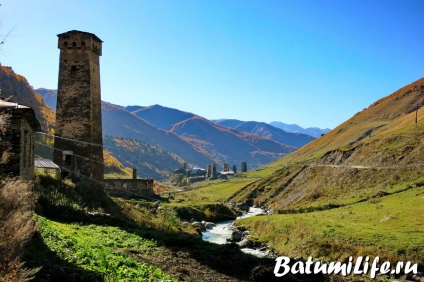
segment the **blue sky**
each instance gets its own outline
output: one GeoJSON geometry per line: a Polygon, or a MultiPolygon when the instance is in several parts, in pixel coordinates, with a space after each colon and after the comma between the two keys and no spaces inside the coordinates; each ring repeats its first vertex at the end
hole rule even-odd
{"type": "Polygon", "coordinates": [[[104,41],[101,62],[102,100],[121,105],[161,105],[195,113],[210,119],[230,118],[268,122],[279,121],[298,124],[305,127],[314,126],[333,128],[375,101],[424,76],[424,1],[372,0],[343,0],[337,1],[303,0],[281,1],[198,0],[104,1],[84,0],[63,1],[51,0],[28,1],[18,0],[0,0],[0,17],[2,38],[12,29],[11,33],[0,47],[0,64],[12,66],[16,72],[26,77],[33,87],[57,88],[59,54],[56,35],[74,29],[94,33],[104,41]]]}

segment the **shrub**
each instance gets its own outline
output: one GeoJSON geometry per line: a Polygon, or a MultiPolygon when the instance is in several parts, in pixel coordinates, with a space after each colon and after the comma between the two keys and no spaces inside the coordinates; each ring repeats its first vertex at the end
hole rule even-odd
{"type": "Polygon", "coordinates": [[[40,268],[30,269],[23,268],[24,264],[21,259],[25,243],[31,238],[35,231],[35,225],[32,219],[33,215],[35,199],[31,191],[31,187],[30,183],[21,180],[9,179],[2,179],[0,182],[0,281],[28,281],[37,273],[40,268]]]}

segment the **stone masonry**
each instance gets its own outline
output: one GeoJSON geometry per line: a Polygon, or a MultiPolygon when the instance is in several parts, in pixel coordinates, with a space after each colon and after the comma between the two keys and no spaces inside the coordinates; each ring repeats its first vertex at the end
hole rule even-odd
{"type": "Polygon", "coordinates": [[[65,174],[83,175],[98,181],[103,181],[104,176],[103,159],[102,134],[101,103],[100,74],[99,57],[102,53],[102,42],[95,34],[73,30],[58,35],[58,46],[60,53],[58,88],[54,152],[54,162],[59,165],[65,174]]]}

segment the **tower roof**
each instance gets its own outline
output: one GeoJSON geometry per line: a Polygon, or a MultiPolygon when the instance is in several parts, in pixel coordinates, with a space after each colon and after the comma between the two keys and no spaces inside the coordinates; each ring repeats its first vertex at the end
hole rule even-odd
{"type": "Polygon", "coordinates": [[[67,37],[74,34],[84,34],[88,36],[90,36],[99,41],[100,42],[104,42],[101,39],[94,34],[93,33],[85,32],[76,30],[72,30],[70,31],[56,35],[60,38],[61,37],[67,37]]]}

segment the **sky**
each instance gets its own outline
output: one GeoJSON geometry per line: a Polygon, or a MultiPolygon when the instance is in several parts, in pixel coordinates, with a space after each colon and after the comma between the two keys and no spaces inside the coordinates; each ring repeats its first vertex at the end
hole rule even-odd
{"type": "Polygon", "coordinates": [[[26,77],[34,88],[57,89],[59,56],[56,35],[71,30],[80,30],[96,34],[103,42],[100,68],[102,100],[120,105],[136,105],[147,106],[156,104],[194,113],[209,119],[227,118],[251,121],[292,123],[307,127],[333,128],[379,99],[424,76],[424,1],[420,0],[329,0],[148,0],[83,0],[64,1],[50,0],[0,0],[0,43],[0,64],[12,67],[15,72],[26,77]]]}

